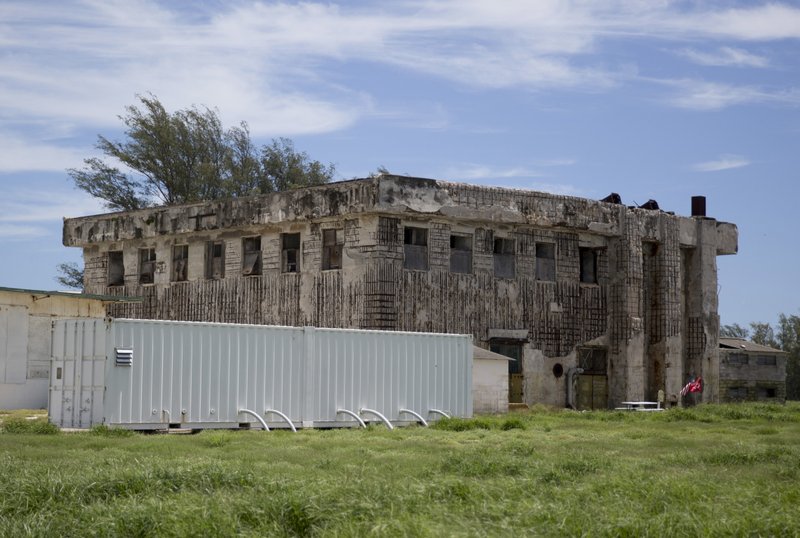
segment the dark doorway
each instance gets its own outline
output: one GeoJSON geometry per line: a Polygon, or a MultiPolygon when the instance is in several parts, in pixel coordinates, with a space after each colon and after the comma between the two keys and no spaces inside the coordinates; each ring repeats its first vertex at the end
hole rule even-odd
{"type": "Polygon", "coordinates": [[[520,343],[506,342],[490,342],[490,351],[506,356],[514,360],[508,361],[509,375],[509,403],[523,403],[523,384],[522,347],[520,343]]]}
{"type": "Polygon", "coordinates": [[[605,348],[578,348],[578,366],[583,369],[583,373],[579,375],[577,380],[576,403],[577,409],[581,410],[604,409],[608,408],[607,356],[605,348]]]}

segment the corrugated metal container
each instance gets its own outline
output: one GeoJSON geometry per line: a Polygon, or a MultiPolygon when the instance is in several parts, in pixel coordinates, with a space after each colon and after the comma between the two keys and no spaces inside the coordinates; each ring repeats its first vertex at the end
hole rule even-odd
{"type": "Polygon", "coordinates": [[[51,422],[63,427],[88,427],[98,423],[140,429],[172,427],[199,428],[231,428],[245,423],[260,425],[260,420],[241,410],[253,411],[271,427],[289,427],[279,414],[285,415],[294,427],[358,426],[357,420],[342,409],[373,421],[375,410],[396,425],[417,422],[411,410],[426,419],[437,417],[436,410],[463,417],[472,415],[472,348],[470,336],[426,333],[413,333],[165,321],[73,319],[54,321],[49,409],[51,422]]]}

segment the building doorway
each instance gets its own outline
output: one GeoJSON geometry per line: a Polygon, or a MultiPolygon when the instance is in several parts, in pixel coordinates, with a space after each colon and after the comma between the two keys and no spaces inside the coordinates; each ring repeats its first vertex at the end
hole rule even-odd
{"type": "Polygon", "coordinates": [[[576,405],[578,410],[608,409],[607,353],[604,348],[577,348],[578,366],[584,370],[577,378],[576,405]]]}
{"type": "Polygon", "coordinates": [[[522,356],[522,346],[520,343],[497,341],[492,341],[490,344],[490,351],[506,356],[514,360],[508,361],[509,375],[509,403],[523,403],[523,382],[524,378],[523,373],[522,356]]]}

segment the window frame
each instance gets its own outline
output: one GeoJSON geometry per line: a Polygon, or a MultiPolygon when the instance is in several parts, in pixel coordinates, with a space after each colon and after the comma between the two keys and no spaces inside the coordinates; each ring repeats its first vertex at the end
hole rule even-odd
{"type": "Polygon", "coordinates": [[[293,232],[291,233],[280,233],[281,251],[281,273],[301,273],[301,256],[302,238],[300,232],[293,232]],[[297,240],[297,245],[293,248],[288,248],[286,243],[289,238],[294,238],[295,236],[297,240]],[[294,262],[289,261],[290,253],[294,253],[294,262]]]}
{"type": "Polygon", "coordinates": [[[535,280],[543,282],[555,282],[557,277],[557,270],[556,257],[557,259],[556,244],[553,242],[547,242],[543,241],[535,243],[535,280]],[[552,248],[552,257],[547,257],[540,255],[540,249],[544,249],[546,247],[552,248]],[[543,269],[550,269],[550,265],[552,272],[552,278],[543,278],[543,269]],[[544,264],[544,260],[551,260],[546,267],[544,264]]]}
{"type": "Polygon", "coordinates": [[[258,276],[262,274],[262,238],[259,234],[252,236],[247,236],[242,238],[242,276],[258,276]],[[257,249],[252,248],[248,249],[248,244],[252,246],[257,239],[257,249]],[[248,261],[252,259],[252,263],[248,261]]]}
{"type": "Polygon", "coordinates": [[[125,277],[124,254],[123,250],[107,251],[107,287],[119,287],[125,285],[125,277]],[[120,269],[119,278],[112,281],[112,267],[117,267],[120,269]],[[111,259],[116,257],[118,253],[118,262],[111,259]]]}
{"type": "Polygon", "coordinates": [[[404,255],[403,268],[407,270],[420,271],[428,271],[430,266],[429,257],[429,237],[430,233],[428,228],[413,226],[404,226],[403,231],[403,248],[404,255]]]}
{"type": "Polygon", "coordinates": [[[470,234],[463,234],[451,233],[450,238],[450,252],[449,269],[451,273],[462,274],[473,274],[473,262],[474,236],[470,234]],[[459,270],[461,268],[467,270],[459,270]]]}
{"type": "Polygon", "coordinates": [[[211,280],[220,280],[225,278],[225,242],[222,240],[210,240],[206,242],[205,255],[205,278],[211,280]],[[220,252],[220,256],[214,256],[214,250],[219,245],[220,252]],[[214,263],[218,258],[219,271],[215,272],[214,267],[214,263]]]}
{"type": "Polygon", "coordinates": [[[157,256],[155,247],[139,247],[138,268],[138,283],[144,285],[150,285],[155,284],[155,274],[156,270],[157,256]]]}
{"type": "Polygon", "coordinates": [[[492,247],[493,261],[493,273],[496,278],[514,279],[516,276],[516,242],[515,238],[494,236],[492,247]],[[504,270],[498,270],[498,268],[505,268],[504,270]]]}
{"type": "Polygon", "coordinates": [[[172,261],[171,282],[183,282],[188,281],[189,244],[179,244],[172,246],[172,261]],[[178,263],[183,261],[182,275],[178,274],[178,263]],[[177,254],[179,250],[185,254],[185,257],[178,257],[177,254]]]}
{"type": "Polygon", "coordinates": [[[344,241],[344,231],[340,228],[324,228],[321,232],[322,249],[321,250],[321,268],[323,271],[332,270],[338,270],[342,269],[342,260],[344,241]],[[331,232],[333,236],[333,243],[330,242],[331,232]]]}

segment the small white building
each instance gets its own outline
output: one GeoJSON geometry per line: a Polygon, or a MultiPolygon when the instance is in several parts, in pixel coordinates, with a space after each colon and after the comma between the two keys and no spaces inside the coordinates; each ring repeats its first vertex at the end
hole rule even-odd
{"type": "Polygon", "coordinates": [[[48,407],[48,382],[50,374],[51,340],[51,322],[56,319],[81,317],[102,318],[106,316],[106,303],[113,302],[137,300],[128,298],[102,295],[91,295],[66,292],[31,290],[0,287],[0,409],[38,409],[48,407]]]}

